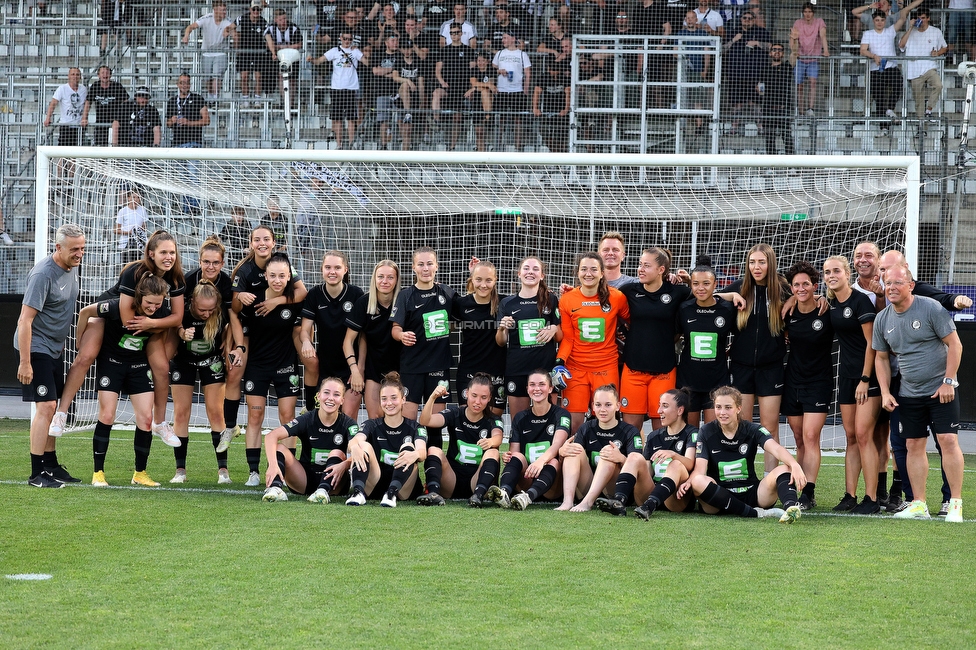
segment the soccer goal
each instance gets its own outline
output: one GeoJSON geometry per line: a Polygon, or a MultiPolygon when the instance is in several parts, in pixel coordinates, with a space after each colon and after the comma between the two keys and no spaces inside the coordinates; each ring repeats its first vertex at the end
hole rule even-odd
{"type": "MultiPolygon", "coordinates": [[[[147,215],[147,231],[162,227],[176,235],[184,270],[195,268],[198,246],[207,235],[219,233],[236,208],[251,226],[265,220],[270,198],[282,211],[287,251],[307,286],[322,282],[319,269],[323,252],[336,247],[350,255],[352,282],[366,288],[374,263],[387,257],[401,264],[401,287],[412,283],[411,251],[426,244],[439,251],[439,280],[463,291],[471,255],[495,263],[502,294],[515,291],[515,267],[525,255],[537,255],[547,263],[549,287],[573,282],[575,255],[594,248],[604,231],[621,231],[627,242],[623,272],[634,276],[641,249],[660,244],[672,250],[676,268],[691,268],[699,254],[709,254],[722,284],[740,276],[746,251],[756,242],[768,242],[776,250],[781,270],[802,259],[819,265],[830,254],[850,255],[858,241],[873,240],[883,249],[901,248],[914,266],[917,256],[920,173],[918,157],[469,153],[293,150],[64,148],[38,147],[36,256],[46,255],[53,246],[53,230],[66,220],[81,223],[89,237],[82,273],[82,301],[89,301],[115,282],[126,256],[115,230],[117,214],[135,191],[147,215]]],[[[83,428],[94,423],[94,381],[83,392],[74,425],[83,428]]],[[[824,439],[824,448],[843,446],[842,439],[824,439]]],[[[225,268],[229,272],[239,255],[233,252],[225,268]]]]}

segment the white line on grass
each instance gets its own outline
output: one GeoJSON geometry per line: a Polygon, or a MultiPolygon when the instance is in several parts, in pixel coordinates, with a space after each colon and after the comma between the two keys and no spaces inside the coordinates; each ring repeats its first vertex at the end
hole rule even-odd
{"type": "MultiPolygon", "coordinates": [[[[97,487],[84,484],[65,484],[69,489],[73,489],[122,490],[145,491],[177,492],[190,493],[206,493],[240,495],[259,495],[263,494],[263,489],[245,490],[214,488],[210,489],[204,488],[185,488],[165,487],[153,488],[140,486],[122,485],[116,485],[97,487]]],[[[26,485],[27,481],[20,481],[0,480],[0,484],[5,485],[26,485]]]]}

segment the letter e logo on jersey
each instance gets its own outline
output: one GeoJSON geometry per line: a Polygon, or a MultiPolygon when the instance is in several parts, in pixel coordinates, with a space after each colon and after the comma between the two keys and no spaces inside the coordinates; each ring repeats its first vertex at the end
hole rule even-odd
{"type": "Polygon", "coordinates": [[[437,311],[428,313],[423,315],[425,338],[428,340],[446,337],[449,333],[449,322],[446,310],[439,310],[437,311]]]}
{"type": "Polygon", "coordinates": [[[689,353],[692,359],[714,359],[717,357],[718,345],[718,334],[710,332],[692,332],[690,335],[689,353]]]}
{"type": "Polygon", "coordinates": [[[582,318],[578,321],[580,341],[597,343],[605,341],[605,320],[601,318],[582,318]]]}

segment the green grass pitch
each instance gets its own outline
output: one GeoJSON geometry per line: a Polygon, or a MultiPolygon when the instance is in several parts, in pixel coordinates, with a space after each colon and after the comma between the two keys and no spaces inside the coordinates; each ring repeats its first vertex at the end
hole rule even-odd
{"type": "MultiPolygon", "coordinates": [[[[338,646],[357,648],[617,647],[686,648],[976,648],[976,572],[972,558],[976,532],[976,458],[968,458],[963,510],[968,519],[962,525],[828,514],[843,492],[842,458],[827,457],[818,484],[818,508],[791,527],[772,521],[658,513],[648,522],[598,513],[569,514],[539,504],[522,513],[496,509],[472,510],[460,502],[442,508],[312,505],[297,496],[287,503],[263,504],[261,488],[243,488],[246,471],[241,437],[230,448],[232,490],[217,489],[213,453],[208,434],[191,436],[187,485],[171,489],[172,451],[155,440],[148,472],[164,486],[157,489],[129,488],[132,459],[131,432],[113,431],[106,472],[111,490],[77,484],[58,491],[29,488],[26,422],[5,420],[0,421],[0,494],[0,648],[308,648],[338,646]],[[33,573],[53,576],[46,581],[14,581],[3,576],[33,573]]],[[[58,443],[61,462],[88,484],[91,476],[91,433],[66,434],[58,443]]],[[[929,483],[930,507],[937,509],[937,459],[929,483]]]]}

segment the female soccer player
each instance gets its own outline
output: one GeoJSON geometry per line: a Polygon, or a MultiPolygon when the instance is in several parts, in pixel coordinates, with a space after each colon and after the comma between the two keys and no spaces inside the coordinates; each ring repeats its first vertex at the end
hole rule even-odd
{"type": "Polygon", "coordinates": [[[618,319],[629,320],[629,310],[626,298],[620,291],[609,286],[604,276],[604,262],[597,253],[590,252],[581,255],[578,266],[578,277],[582,285],[564,294],[559,301],[563,337],[560,343],[553,372],[555,386],[562,389],[562,405],[572,414],[572,431],[578,430],[597,387],[610,384],[619,385],[618,355],[615,337],[618,319]]]}
{"type": "MultiPolygon", "coordinates": [[[[678,309],[692,294],[686,285],[673,285],[668,279],[671,266],[671,253],[664,248],[655,247],[644,250],[641,255],[638,270],[639,283],[624,284],[619,288],[627,300],[630,316],[629,330],[623,353],[624,366],[621,378],[621,409],[624,421],[639,429],[646,418],[658,404],[661,394],[676,387],[676,357],[673,344],[678,333],[676,322],[678,309]]],[[[660,428],[661,420],[652,415],[653,428],[660,428]]]]}
{"type": "Polygon", "coordinates": [[[715,388],[728,384],[730,379],[727,354],[729,338],[736,323],[736,309],[733,304],[714,294],[716,286],[716,275],[707,256],[699,256],[696,267],[691,272],[691,290],[695,300],[687,300],[679,307],[678,318],[680,330],[684,340],[677,368],[677,385],[687,387],[690,391],[690,405],[684,416],[688,423],[697,426],[702,422],[702,413],[704,410],[704,421],[714,420],[714,411],[710,394],[715,388]]]}
{"type": "Polygon", "coordinates": [[[135,457],[135,470],[131,482],[136,485],[158,487],[159,483],[152,480],[146,471],[152,441],[151,426],[153,402],[153,382],[146,349],[148,341],[155,331],[155,325],[164,321],[169,315],[163,304],[169,287],[162,278],[148,274],[135,284],[132,299],[133,317],[139,319],[139,329],[127,326],[120,307],[121,298],[97,302],[82,309],[79,315],[78,340],[82,339],[91,319],[97,315],[102,319],[102,339],[96,366],[99,413],[93,436],[94,473],[92,479],[92,486],[108,486],[104,471],[105,457],[117,411],[119,396],[123,391],[128,394],[134,412],[136,427],[133,442],[135,457]]]}
{"type": "Polygon", "coordinates": [[[505,385],[510,413],[518,413],[530,408],[530,399],[527,390],[528,375],[537,368],[552,368],[555,364],[557,345],[562,338],[557,298],[547,287],[545,279],[545,265],[540,259],[530,256],[520,262],[517,273],[520,284],[519,292],[502,300],[498,308],[498,327],[494,338],[499,346],[506,347],[505,376],[505,385]]]}
{"type": "MultiPolygon", "coordinates": [[[[186,464],[189,427],[194,388],[198,375],[202,391],[218,466],[218,485],[231,483],[227,467],[227,450],[215,451],[220,447],[225,427],[223,417],[225,366],[222,356],[227,318],[222,308],[222,297],[217,287],[208,280],[201,280],[194,285],[181,327],[177,331],[180,343],[171,367],[170,379],[174,408],[174,427],[182,445],[174,449],[176,473],[169,483],[184,483],[186,479],[186,464]]],[[[230,352],[232,363],[239,364],[240,351],[235,349],[230,352]]]]}
{"type": "Polygon", "coordinates": [[[724,512],[744,517],[779,517],[781,523],[794,523],[801,515],[796,489],[802,489],[806,482],[802,468],[789,453],[771,437],[765,427],[741,419],[740,414],[744,400],[738,389],[726,385],[715,390],[713,396],[716,419],[703,425],[699,433],[695,469],[691,477],[691,487],[706,514],[724,512]],[[784,465],[775,468],[761,480],[756,476],[755,457],[759,447],[784,465]],[[772,508],[779,497],[786,509],[772,508]]]}
{"type": "MultiPolygon", "coordinates": [[[[742,393],[742,409],[748,418],[758,396],[760,423],[778,443],[778,427],[783,381],[783,361],[786,355],[783,319],[781,313],[784,298],[789,295],[785,280],[777,272],[775,253],[767,243],[753,245],[746,255],[744,276],[728,287],[726,292],[738,292],[745,300],[745,308],[738,312],[736,323],[737,330],[730,349],[730,367],[733,385],[742,393]]],[[[766,473],[776,467],[776,460],[768,453],[764,459],[766,473]]]]}
{"type": "Polygon", "coordinates": [[[392,337],[392,323],[390,315],[400,290],[398,265],[390,260],[382,260],[374,266],[368,293],[356,300],[346,320],[348,327],[343,344],[343,349],[350,371],[349,383],[352,388],[363,393],[367,416],[373,420],[383,415],[380,403],[380,383],[387,373],[399,370],[402,345],[392,337]],[[350,355],[356,355],[356,360],[349,359],[350,355]]]}
{"type": "Polygon", "coordinates": [[[500,466],[499,448],[503,438],[503,422],[488,411],[492,388],[490,375],[478,373],[468,382],[466,407],[453,406],[434,414],[434,405],[448,394],[448,388],[442,384],[436,386],[425,404],[419,420],[420,424],[429,428],[447,428],[448,446],[446,455],[441,446],[441,435],[434,437],[428,431],[428,453],[424,466],[427,493],[417,498],[418,505],[428,506],[445,505],[445,497],[470,497],[468,502],[470,507],[482,507],[484,494],[498,477],[500,466]]]}
{"type": "Polygon", "coordinates": [[[529,374],[527,381],[527,390],[531,403],[530,408],[518,413],[513,417],[509,450],[503,455],[504,467],[499,486],[491,486],[486,493],[486,499],[494,502],[505,508],[513,507],[518,510],[523,510],[534,501],[544,496],[552,500],[560,493],[558,452],[570,435],[571,417],[567,411],[551,403],[550,399],[553,389],[552,380],[547,371],[539,369],[529,374]],[[515,494],[516,487],[522,488],[519,493],[515,494]]]}
{"type": "MultiPolygon", "coordinates": [[[[413,269],[416,276],[415,284],[402,290],[398,296],[391,314],[393,339],[403,344],[400,362],[401,378],[406,391],[405,416],[414,420],[418,408],[440,382],[449,381],[449,370],[452,364],[449,321],[455,293],[451,288],[434,281],[438,266],[436,252],[431,247],[420,247],[413,252],[413,269]]],[[[446,403],[447,393],[441,393],[441,401],[446,403]]]]}
{"type": "Polygon", "coordinates": [[[415,421],[403,417],[404,391],[397,372],[389,372],[379,384],[380,402],[384,416],[366,421],[361,430],[348,444],[352,493],[345,505],[364,505],[367,499],[374,499],[381,495],[381,505],[385,507],[396,507],[397,499],[413,499],[422,492],[422,484],[418,479],[418,463],[423,463],[427,456],[427,438],[426,429],[415,421]]]}
{"type": "Polygon", "coordinates": [[[785,274],[796,301],[794,309],[784,318],[789,347],[789,353],[784,378],[782,409],[794,434],[797,448],[796,458],[808,480],[799,498],[799,506],[805,510],[815,507],[815,486],[821,462],[820,440],[833,395],[832,345],[834,333],[830,317],[820,314],[816,292],[821,276],[809,262],[796,262],[785,274]]]}
{"type": "Polygon", "coordinates": [[[845,495],[835,510],[866,514],[879,512],[878,496],[880,459],[882,452],[887,463],[887,454],[883,430],[876,433],[876,425],[881,407],[881,393],[874,369],[875,352],[871,346],[875,313],[874,305],[867,296],[851,287],[851,270],[847,259],[842,256],[831,256],[824,262],[824,275],[830,307],[830,319],[840,347],[840,366],[838,370],[838,402],[847,439],[847,450],[845,460],[845,495]],[[859,466],[863,469],[865,496],[861,504],[857,504],[856,493],[859,466]],[[852,455],[857,450],[859,463],[852,455]]]}
{"type": "Polygon", "coordinates": [[[499,304],[502,298],[497,291],[497,275],[495,267],[491,262],[474,259],[467,285],[467,294],[454,298],[452,317],[461,331],[460,351],[456,374],[459,404],[466,401],[465,391],[461,388],[478,372],[488,373],[492,379],[492,397],[490,408],[495,415],[502,415],[506,404],[504,383],[505,367],[505,351],[496,344],[496,323],[499,304]]]}
{"type": "MultiPolygon", "coordinates": [[[[349,329],[345,319],[351,312],[355,303],[364,293],[361,288],[349,283],[349,262],[345,253],[332,249],[324,254],[321,267],[324,283],[312,287],[305,299],[301,314],[301,355],[305,370],[305,400],[307,404],[314,402],[315,387],[320,375],[339,377],[348,383],[351,375],[350,367],[356,363],[355,352],[349,352],[343,360],[343,344],[349,329]],[[312,342],[317,334],[317,346],[312,342]]],[[[356,418],[362,399],[362,387],[345,391],[344,414],[356,418]]]]}
{"type": "Polygon", "coordinates": [[[663,426],[649,435],[643,451],[644,458],[649,462],[654,483],[654,488],[643,504],[635,509],[635,516],[647,521],[655,510],[662,507],[672,512],[687,512],[694,501],[690,489],[689,477],[695,466],[698,426],[687,424],[685,416],[690,403],[691,393],[686,388],[669,390],[660,397],[659,414],[663,426]]]}
{"type": "MultiPolygon", "coordinates": [[[[618,419],[619,397],[616,387],[611,384],[599,386],[594,392],[592,408],[595,419],[587,421],[577,430],[574,438],[559,448],[563,477],[563,501],[555,510],[581,512],[590,510],[600,494],[607,493],[608,486],[615,485],[624,467],[628,468],[643,499],[651,490],[651,480],[646,463],[641,452],[643,447],[640,430],[618,419]],[[581,497],[580,503],[574,506],[575,497],[581,497]]],[[[634,492],[635,484],[628,486],[634,492]]]]}
{"type": "Polygon", "coordinates": [[[299,389],[298,356],[294,344],[295,331],[299,326],[299,311],[293,303],[297,284],[292,282],[293,270],[286,254],[275,252],[267,263],[264,274],[268,286],[255,301],[242,307],[241,313],[251,345],[243,378],[245,398],[248,408],[248,419],[245,436],[246,456],[250,473],[246,486],[255,486],[261,483],[258,468],[261,445],[261,433],[269,387],[273,384],[277,398],[279,423],[290,422],[294,417],[299,389]],[[278,305],[262,315],[259,310],[269,302],[278,305]]]}
{"type": "MultiPolygon", "coordinates": [[[[185,283],[175,241],[172,235],[164,231],[156,231],[148,238],[143,259],[124,268],[117,284],[103,295],[104,299],[118,298],[123,321],[130,331],[141,331],[143,326],[134,311],[135,286],[139,280],[150,275],[161,277],[169,285],[169,316],[152,325],[158,335],[150,339],[147,350],[148,359],[154,376],[154,418],[152,422],[152,434],[160,436],[168,446],[177,446],[179,441],[165,416],[169,385],[169,360],[175,352],[176,342],[174,329],[180,325],[183,316],[185,283]]],[[[79,336],[79,352],[66,378],[63,395],[51,424],[51,434],[61,435],[66,422],[68,409],[84,380],[88,370],[101,348],[104,326],[96,317],[87,327],[84,339],[79,336]]]]}
{"type": "Polygon", "coordinates": [[[264,447],[268,466],[266,472],[266,489],[262,498],[266,502],[288,501],[285,486],[296,494],[307,495],[310,503],[330,503],[330,495],[345,493],[349,484],[346,472],[349,466],[346,450],[350,440],[360,432],[356,421],[341,412],[346,386],[339,378],[330,377],[323,380],[316,396],[317,407],[274,429],[265,436],[264,447]],[[301,441],[301,451],[297,458],[294,450],[285,445],[284,441],[292,436],[301,441]]]}

